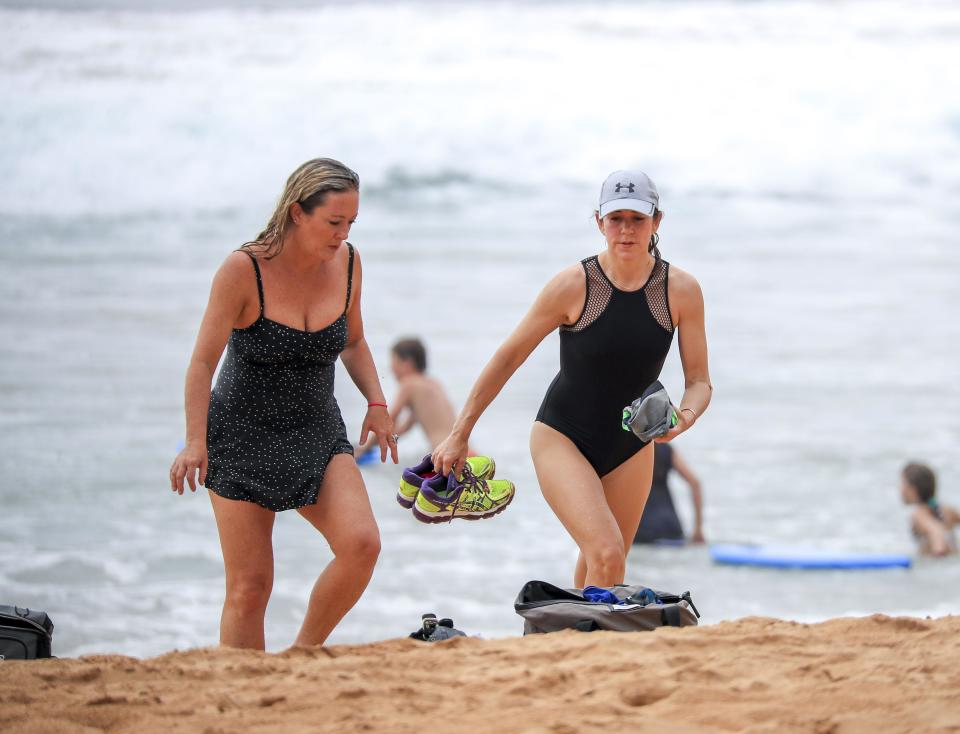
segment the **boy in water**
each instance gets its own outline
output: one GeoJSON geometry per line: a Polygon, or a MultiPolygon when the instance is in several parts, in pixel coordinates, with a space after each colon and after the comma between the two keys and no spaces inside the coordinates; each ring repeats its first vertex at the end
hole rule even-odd
{"type": "MultiPolygon", "coordinates": [[[[419,423],[427,437],[431,451],[450,433],[455,419],[455,411],[440,382],[426,373],[427,359],[425,347],[417,337],[402,338],[394,344],[391,351],[391,369],[399,385],[398,392],[389,408],[390,416],[394,422],[396,434],[402,436],[419,423]]],[[[373,446],[369,442],[360,447],[358,455],[362,455],[373,446]]]]}
{"type": "Polygon", "coordinates": [[[904,467],[901,473],[901,495],[905,504],[918,505],[911,516],[911,529],[923,554],[935,556],[942,556],[957,553],[957,545],[953,528],[960,523],[960,513],[955,508],[939,504],[936,499],[936,478],[934,473],[927,465],[911,462],[904,467]]]}

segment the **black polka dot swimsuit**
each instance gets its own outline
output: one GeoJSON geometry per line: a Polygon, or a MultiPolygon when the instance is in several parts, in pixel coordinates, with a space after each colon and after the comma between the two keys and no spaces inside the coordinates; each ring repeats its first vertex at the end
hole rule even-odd
{"type": "MultiPolygon", "coordinates": [[[[332,323],[318,331],[304,331],[265,318],[263,284],[257,259],[249,252],[256,276],[261,314],[250,327],[232,330],[226,357],[211,395],[207,439],[209,460],[206,486],[221,497],[252,502],[276,512],[315,504],[328,463],[334,455],[354,453],[334,394],[335,361],[347,344],[347,309],[332,323]]],[[[349,256],[346,305],[351,297],[354,249],[348,242],[349,256]]]]}
{"type": "Polygon", "coordinates": [[[575,324],[560,329],[560,370],[548,389],[536,419],[564,434],[572,441],[601,478],[648,445],[632,433],[621,429],[622,410],[658,378],[672,342],[674,329],[667,296],[668,263],[657,257],[646,285],[635,291],[623,291],[615,287],[603,271],[596,255],[582,261],[586,280],[586,296],[583,311],[575,324]]]}

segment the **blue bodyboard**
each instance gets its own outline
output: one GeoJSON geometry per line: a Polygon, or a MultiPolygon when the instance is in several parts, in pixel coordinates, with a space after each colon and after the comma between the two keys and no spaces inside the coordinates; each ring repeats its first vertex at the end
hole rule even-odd
{"type": "Polygon", "coordinates": [[[895,554],[883,554],[837,551],[806,546],[784,545],[718,544],[710,547],[711,558],[718,563],[779,568],[818,569],[852,569],[909,568],[912,562],[910,556],[895,554]]]}

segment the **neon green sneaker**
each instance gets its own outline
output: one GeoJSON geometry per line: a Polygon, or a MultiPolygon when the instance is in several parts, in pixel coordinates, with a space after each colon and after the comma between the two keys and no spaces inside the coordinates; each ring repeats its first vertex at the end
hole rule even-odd
{"type": "Polygon", "coordinates": [[[452,473],[446,477],[436,475],[423,481],[413,508],[413,514],[420,521],[426,523],[448,522],[455,518],[473,520],[491,517],[503,511],[511,502],[515,494],[515,485],[507,479],[496,480],[482,479],[473,473],[468,463],[460,480],[452,473]]]}
{"type": "MultiPolygon", "coordinates": [[[[436,476],[430,455],[426,455],[419,465],[404,469],[401,477],[400,486],[397,496],[398,503],[406,509],[412,508],[423,483],[426,479],[436,476]]],[[[466,459],[467,464],[476,476],[485,479],[492,479],[494,475],[496,466],[494,461],[491,457],[481,456],[471,456],[466,459]]]]}

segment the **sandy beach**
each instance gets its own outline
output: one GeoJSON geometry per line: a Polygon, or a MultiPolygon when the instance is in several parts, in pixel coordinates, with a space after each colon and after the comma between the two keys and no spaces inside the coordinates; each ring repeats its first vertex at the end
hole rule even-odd
{"type": "Polygon", "coordinates": [[[401,638],[373,644],[270,653],[200,648],[144,660],[112,655],[0,664],[0,705],[5,733],[56,734],[71,732],[355,732],[538,732],[562,734],[611,727],[638,732],[945,732],[960,731],[960,616],[930,620],[873,615],[808,625],[756,617],[699,628],[663,629],[648,633],[565,633],[493,640],[463,638],[432,645],[401,638]]]}

